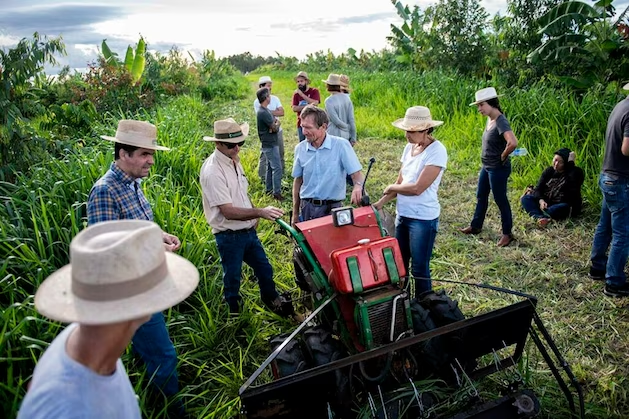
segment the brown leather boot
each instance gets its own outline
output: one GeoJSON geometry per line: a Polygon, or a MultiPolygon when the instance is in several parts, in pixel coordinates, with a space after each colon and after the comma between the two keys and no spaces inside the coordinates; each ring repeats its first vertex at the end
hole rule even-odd
{"type": "Polygon", "coordinates": [[[498,247],[504,247],[508,246],[511,242],[515,240],[512,234],[503,234],[497,244],[498,247]]]}
{"type": "Polygon", "coordinates": [[[463,233],[468,235],[471,234],[479,234],[481,231],[481,229],[475,228],[471,226],[467,226],[469,227],[462,228],[458,230],[463,233]]]}

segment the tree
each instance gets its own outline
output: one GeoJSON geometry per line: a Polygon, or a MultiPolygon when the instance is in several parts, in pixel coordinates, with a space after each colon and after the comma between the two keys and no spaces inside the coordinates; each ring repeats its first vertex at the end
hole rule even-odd
{"type": "Polygon", "coordinates": [[[606,83],[613,80],[621,80],[629,77],[629,46],[622,30],[626,22],[629,6],[614,19],[615,9],[612,4],[613,0],[599,0],[593,6],[579,1],[567,1],[556,6],[541,17],[538,22],[541,28],[539,32],[543,37],[543,42],[527,56],[531,63],[547,61],[564,63],[574,70],[567,76],[561,77],[561,80],[578,89],[586,89],[596,83],[606,83]]]}

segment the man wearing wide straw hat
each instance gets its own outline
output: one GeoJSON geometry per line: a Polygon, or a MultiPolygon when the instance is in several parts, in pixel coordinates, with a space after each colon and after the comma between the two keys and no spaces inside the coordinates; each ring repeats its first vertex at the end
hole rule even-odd
{"type": "Polygon", "coordinates": [[[258,280],[262,301],[273,311],[283,316],[292,316],[294,312],[291,302],[278,294],[273,279],[273,271],[256,232],[256,227],[260,217],[272,221],[282,216],[285,211],[272,206],[261,208],[254,207],[248,195],[248,183],[239,156],[240,149],[244,144],[249,131],[248,123],[240,124],[231,118],[214,122],[214,137],[206,136],[202,139],[215,143],[215,150],[203,163],[200,173],[200,182],[202,189],[204,213],[215,237],[223,271],[224,297],[231,313],[240,313],[241,307],[240,286],[243,262],[248,264],[253,270],[258,280]]]}
{"type": "Polygon", "coordinates": [[[70,263],[50,275],[41,285],[35,294],[35,307],[43,315],[53,320],[70,323],[53,341],[38,361],[29,389],[18,413],[18,418],[66,418],[70,417],[98,419],[141,417],[138,401],[120,358],[138,328],[156,312],[167,309],[187,298],[198,285],[199,275],[195,266],[184,258],[165,251],[161,229],[152,222],[140,220],[123,220],[98,223],[80,232],[72,241],[70,247],[70,263]]]}
{"type": "MultiPolygon", "coordinates": [[[[100,222],[123,219],[132,219],[153,221],[153,213],[140,185],[141,179],[147,177],[154,162],[153,156],[156,150],[170,150],[157,144],[157,130],[154,125],[144,121],[120,120],[114,137],[102,135],[103,139],[114,142],[114,161],[107,172],[95,183],[90,192],[87,207],[88,224],[92,225],[100,222]]],[[[147,367],[148,376],[152,378],[152,383],[167,396],[174,396],[179,390],[177,371],[177,354],[168,333],[163,314],[157,311],[149,321],[140,327],[133,338],[133,349],[143,360],[147,367]]],[[[162,237],[165,250],[174,251],[180,247],[180,241],[176,236],[163,232],[162,237]]],[[[180,411],[182,405],[178,402],[180,411]]]]}
{"type": "MultiPolygon", "coordinates": [[[[603,291],[607,295],[613,297],[629,297],[629,287],[624,270],[629,256],[629,97],[626,97],[615,106],[609,117],[605,137],[605,151],[602,169],[599,179],[599,186],[603,195],[601,214],[592,243],[590,277],[594,279],[607,280],[603,291]]],[[[629,91],[629,83],[622,88],[629,91]]]]}
{"type": "Polygon", "coordinates": [[[304,140],[305,136],[301,127],[301,111],[308,105],[313,105],[315,106],[319,104],[321,100],[319,90],[313,87],[309,87],[310,81],[306,72],[300,70],[295,78],[297,88],[294,92],[292,100],[292,109],[297,115],[297,123],[298,137],[300,142],[304,140]]]}

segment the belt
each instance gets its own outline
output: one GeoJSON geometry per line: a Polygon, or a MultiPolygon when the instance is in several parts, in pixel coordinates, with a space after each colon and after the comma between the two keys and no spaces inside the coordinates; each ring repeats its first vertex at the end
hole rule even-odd
{"type": "Polygon", "coordinates": [[[316,206],[321,206],[330,205],[341,202],[341,200],[325,200],[310,198],[302,198],[302,200],[311,203],[316,206]]]}
{"type": "Polygon", "coordinates": [[[252,228],[237,230],[227,230],[221,231],[216,233],[215,236],[221,234],[229,233],[230,234],[246,234],[256,230],[255,229],[253,226],[252,228]]]}

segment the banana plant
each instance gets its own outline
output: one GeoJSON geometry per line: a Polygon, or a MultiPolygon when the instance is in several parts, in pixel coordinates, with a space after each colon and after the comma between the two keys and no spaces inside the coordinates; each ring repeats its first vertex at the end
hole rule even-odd
{"type": "Polygon", "coordinates": [[[142,36],[140,38],[135,50],[129,45],[127,49],[124,62],[120,62],[116,53],[112,52],[106,42],[106,39],[102,41],[101,50],[106,63],[110,64],[116,67],[120,67],[123,66],[131,75],[133,84],[138,83],[141,78],[145,68],[145,60],[146,44],[142,36]]]}

